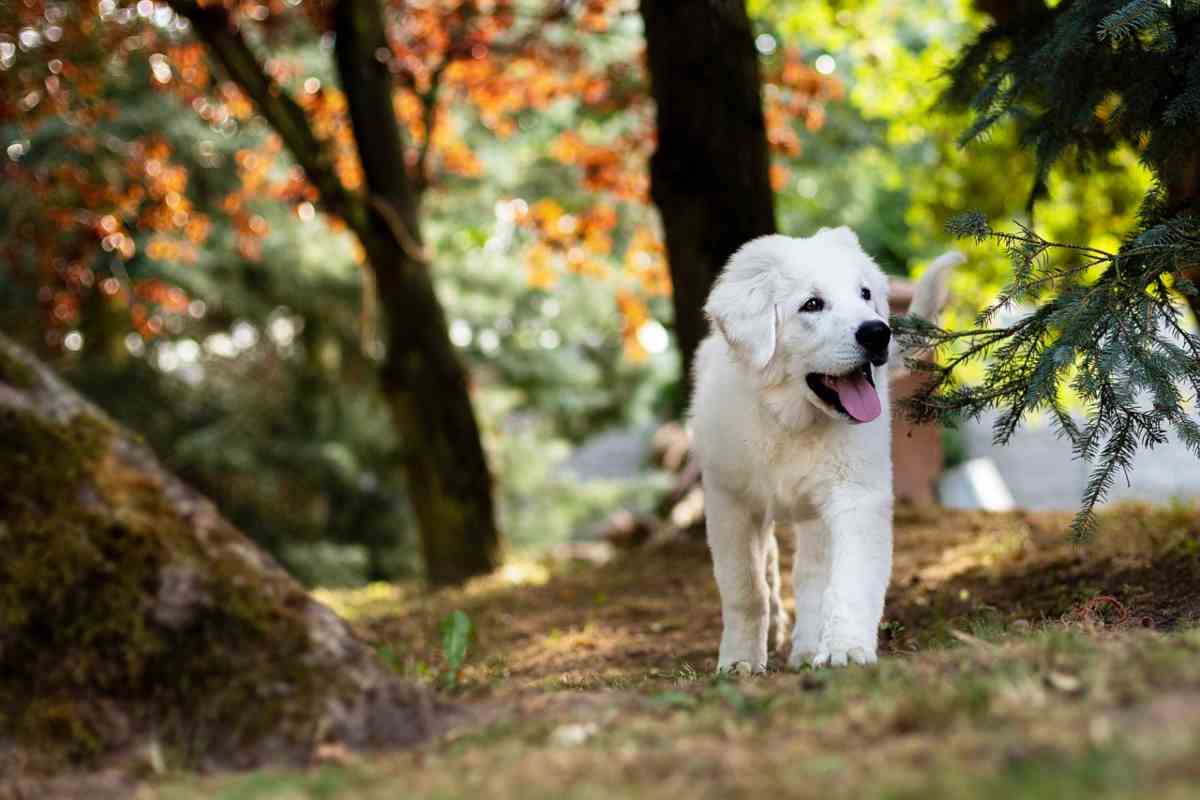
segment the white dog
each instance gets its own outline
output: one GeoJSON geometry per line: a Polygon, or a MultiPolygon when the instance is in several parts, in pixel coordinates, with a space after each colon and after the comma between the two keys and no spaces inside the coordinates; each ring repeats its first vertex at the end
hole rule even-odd
{"type": "MultiPolygon", "coordinates": [[[[776,529],[792,526],[796,541],[794,576],[796,621],[788,664],[793,667],[874,663],[892,556],[892,476],[887,363],[894,348],[888,323],[887,280],[849,228],[821,229],[813,237],[764,236],[746,244],[732,256],[704,307],[715,328],[698,350],[691,421],[703,476],[708,535],[722,606],[723,628],[717,670],[758,673],[766,668],[769,643],[775,649],[786,641],[787,615],[782,606],[776,529]]],[[[917,283],[910,313],[931,319],[945,299],[946,277],[964,257],[950,252],[936,260],[917,283]]]]}

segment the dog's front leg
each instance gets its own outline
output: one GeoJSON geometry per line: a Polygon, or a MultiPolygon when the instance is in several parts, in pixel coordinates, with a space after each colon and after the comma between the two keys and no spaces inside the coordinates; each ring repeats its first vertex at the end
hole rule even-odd
{"type": "Polygon", "coordinates": [[[891,494],[852,485],[835,489],[819,511],[830,531],[830,581],[822,606],[822,626],[817,650],[812,659],[813,666],[842,666],[848,663],[869,664],[876,662],[878,629],[882,616],[885,595],[890,576],[892,556],[892,523],[891,494]]]}
{"type": "Polygon", "coordinates": [[[823,520],[813,517],[794,524],[795,549],[793,559],[793,578],[796,621],[792,636],[792,648],[788,663],[790,667],[797,669],[811,662],[818,651],[825,616],[822,612],[822,606],[830,584],[830,533],[823,520]]]}
{"type": "Polygon", "coordinates": [[[739,498],[714,486],[706,487],[706,526],[721,602],[723,626],[718,662],[718,672],[758,673],[766,670],[769,605],[768,585],[766,576],[767,544],[764,527],[739,498]]]}

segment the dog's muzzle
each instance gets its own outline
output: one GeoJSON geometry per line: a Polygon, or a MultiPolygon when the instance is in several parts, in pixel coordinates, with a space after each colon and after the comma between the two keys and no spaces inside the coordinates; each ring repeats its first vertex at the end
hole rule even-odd
{"type": "Polygon", "coordinates": [[[855,334],[856,341],[864,350],[868,360],[876,367],[886,364],[888,359],[888,352],[891,336],[890,326],[881,321],[873,320],[861,324],[855,334]]]}

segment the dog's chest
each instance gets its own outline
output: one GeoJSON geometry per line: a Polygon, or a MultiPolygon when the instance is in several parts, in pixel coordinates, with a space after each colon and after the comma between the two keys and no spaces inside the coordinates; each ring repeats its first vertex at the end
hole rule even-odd
{"type": "Polygon", "coordinates": [[[769,495],[776,502],[806,494],[816,489],[827,479],[829,470],[840,471],[837,466],[838,458],[829,459],[829,455],[818,450],[818,442],[800,440],[780,442],[764,451],[761,475],[765,478],[769,495]]]}
{"type": "Polygon", "coordinates": [[[760,467],[763,484],[760,488],[768,505],[782,515],[800,518],[810,515],[812,506],[820,505],[834,486],[862,480],[865,466],[862,453],[852,447],[850,441],[827,430],[807,435],[803,433],[778,438],[762,452],[760,467]]]}

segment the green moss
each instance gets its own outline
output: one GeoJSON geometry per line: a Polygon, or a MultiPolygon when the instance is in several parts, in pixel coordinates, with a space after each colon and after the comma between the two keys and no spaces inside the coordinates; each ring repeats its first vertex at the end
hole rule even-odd
{"type": "Polygon", "coordinates": [[[122,738],[150,730],[186,763],[203,754],[237,753],[244,744],[268,735],[311,736],[312,698],[329,676],[315,675],[305,660],[309,647],[304,595],[285,581],[267,580],[220,548],[202,551],[187,522],[166,502],[157,480],[108,456],[114,431],[107,423],[82,415],[67,425],[53,425],[33,415],[0,410],[0,487],[0,541],[5,555],[0,561],[0,727],[43,752],[74,760],[86,759],[123,744],[122,738]],[[157,622],[154,613],[162,570],[194,566],[204,597],[182,627],[167,627],[157,622]]]}
{"type": "Polygon", "coordinates": [[[33,387],[37,381],[36,371],[11,352],[4,344],[0,342],[0,383],[5,383],[17,389],[28,389],[33,387]]]}

